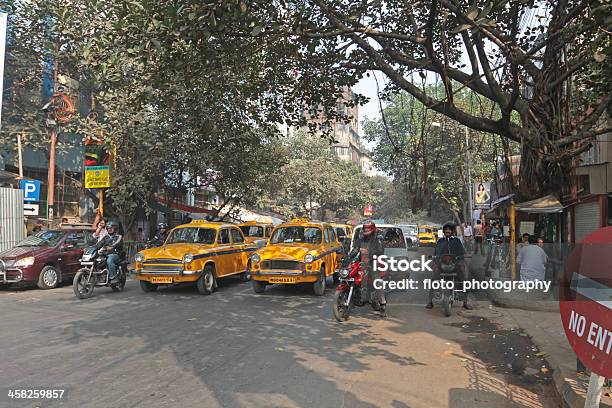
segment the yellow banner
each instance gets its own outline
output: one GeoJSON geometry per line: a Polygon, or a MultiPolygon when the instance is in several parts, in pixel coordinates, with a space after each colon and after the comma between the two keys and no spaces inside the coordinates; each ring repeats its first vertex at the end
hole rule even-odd
{"type": "Polygon", "coordinates": [[[85,188],[91,189],[100,188],[106,188],[110,187],[110,170],[109,166],[85,166],[85,188]]]}

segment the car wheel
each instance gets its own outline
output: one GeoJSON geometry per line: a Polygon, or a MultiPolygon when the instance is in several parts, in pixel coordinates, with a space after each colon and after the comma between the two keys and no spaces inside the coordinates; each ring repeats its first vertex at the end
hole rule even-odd
{"type": "Polygon", "coordinates": [[[240,279],[244,282],[248,282],[250,279],[251,281],[251,270],[250,272],[251,266],[251,262],[249,261],[247,265],[247,267],[246,271],[240,274],[240,279]]]}
{"type": "Polygon", "coordinates": [[[213,292],[215,285],[215,281],[214,270],[210,267],[206,267],[205,270],[200,277],[197,282],[197,288],[199,293],[203,295],[209,295],[213,292]]]}
{"type": "Polygon", "coordinates": [[[325,269],[323,266],[320,271],[319,280],[313,284],[313,290],[315,294],[315,295],[320,296],[324,295],[325,290],[326,286],[326,280],[325,269]]]}
{"type": "Polygon", "coordinates": [[[144,293],[145,292],[153,292],[157,290],[158,289],[158,285],[150,283],[151,282],[141,280],[140,282],[140,286],[144,293]]]}
{"type": "Polygon", "coordinates": [[[253,280],[252,279],[252,283],[253,291],[256,293],[262,293],[265,291],[266,283],[261,281],[253,280]]]}
{"type": "Polygon", "coordinates": [[[57,287],[59,280],[59,271],[55,266],[47,265],[41,270],[37,284],[40,289],[51,289],[57,287]]]}

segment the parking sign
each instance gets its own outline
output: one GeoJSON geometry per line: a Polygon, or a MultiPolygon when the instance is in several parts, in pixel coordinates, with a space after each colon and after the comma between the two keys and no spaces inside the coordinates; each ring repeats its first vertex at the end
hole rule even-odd
{"type": "Polygon", "coordinates": [[[39,180],[25,180],[25,179],[21,181],[20,187],[23,191],[24,197],[24,201],[39,201],[40,197],[41,183],[39,180]]]}

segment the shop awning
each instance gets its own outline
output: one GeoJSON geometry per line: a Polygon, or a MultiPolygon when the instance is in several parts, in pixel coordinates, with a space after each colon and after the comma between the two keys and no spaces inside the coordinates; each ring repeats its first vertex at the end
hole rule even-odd
{"type": "Polygon", "coordinates": [[[534,200],[516,204],[515,209],[518,211],[530,213],[558,213],[562,212],[564,207],[556,197],[552,195],[548,195],[534,200]]]}

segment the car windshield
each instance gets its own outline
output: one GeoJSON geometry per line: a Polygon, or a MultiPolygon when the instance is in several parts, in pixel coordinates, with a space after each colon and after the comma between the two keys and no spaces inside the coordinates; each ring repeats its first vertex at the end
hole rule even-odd
{"type": "Polygon", "coordinates": [[[216,230],[209,228],[204,228],[191,227],[187,228],[177,228],[172,231],[164,244],[187,243],[212,244],[215,242],[216,234],[216,230]]]}
{"type": "Polygon", "coordinates": [[[420,227],[419,229],[419,233],[430,233],[433,231],[429,228],[420,227]]]}
{"type": "Polygon", "coordinates": [[[20,247],[50,246],[49,247],[55,246],[64,234],[64,232],[60,231],[43,231],[28,237],[16,246],[20,247]]]}
{"type": "Polygon", "coordinates": [[[301,243],[320,244],[322,240],[322,233],[321,229],[314,227],[290,226],[292,227],[281,227],[276,229],[273,233],[271,240],[271,244],[288,243],[298,242],[301,243]]]}
{"type": "Polygon", "coordinates": [[[404,228],[406,229],[405,230],[406,234],[411,235],[416,235],[417,233],[417,228],[413,226],[408,226],[404,228]]]}
{"type": "Polygon", "coordinates": [[[241,226],[238,228],[240,228],[245,236],[250,237],[264,237],[264,228],[260,226],[241,226]]]}

